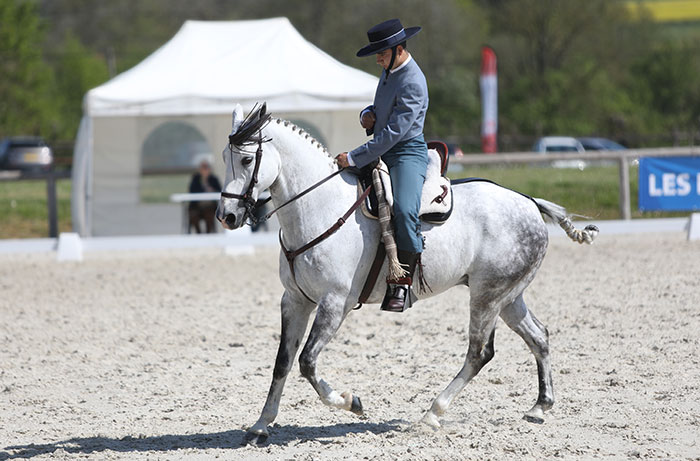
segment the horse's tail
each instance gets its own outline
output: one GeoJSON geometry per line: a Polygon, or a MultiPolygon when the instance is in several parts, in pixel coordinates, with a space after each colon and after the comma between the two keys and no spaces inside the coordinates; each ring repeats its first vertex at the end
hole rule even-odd
{"type": "Polygon", "coordinates": [[[594,225],[588,225],[582,230],[576,229],[573,224],[565,208],[559,205],[540,198],[535,198],[534,200],[539,210],[546,220],[560,225],[560,226],[572,240],[581,244],[583,243],[592,244],[600,230],[594,225]]]}

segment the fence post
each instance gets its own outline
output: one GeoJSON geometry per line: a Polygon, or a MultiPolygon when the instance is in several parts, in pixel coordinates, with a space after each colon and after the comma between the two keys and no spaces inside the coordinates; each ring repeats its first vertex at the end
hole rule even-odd
{"type": "Polygon", "coordinates": [[[629,164],[627,156],[623,153],[619,158],[619,191],[620,213],[622,220],[631,220],[631,207],[630,192],[629,169],[629,164]]]}
{"type": "Polygon", "coordinates": [[[56,184],[56,179],[53,170],[51,170],[46,177],[47,193],[47,200],[49,228],[49,237],[54,238],[58,237],[57,201],[56,184]]]}

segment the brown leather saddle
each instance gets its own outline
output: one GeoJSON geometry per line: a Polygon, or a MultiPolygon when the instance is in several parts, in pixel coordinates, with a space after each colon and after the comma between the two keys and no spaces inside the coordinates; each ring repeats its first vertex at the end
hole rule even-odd
{"type": "MultiPolygon", "coordinates": [[[[427,197],[433,202],[442,203],[449,194],[450,203],[443,206],[437,211],[421,213],[420,218],[422,221],[436,224],[440,224],[446,221],[452,213],[452,196],[449,190],[449,181],[444,177],[447,171],[449,162],[448,149],[444,142],[438,141],[431,141],[427,143],[428,150],[433,150],[437,152],[439,159],[439,173],[435,172],[434,175],[438,175],[442,177],[444,184],[433,193],[434,197],[427,197]]],[[[372,182],[372,170],[376,167],[378,160],[361,169],[359,174],[360,188],[363,190],[372,185],[370,194],[363,205],[362,210],[365,215],[371,218],[377,218],[378,214],[377,197],[372,182]]],[[[424,195],[427,193],[424,188],[424,195]]],[[[428,180],[426,177],[426,185],[428,180]]]]}

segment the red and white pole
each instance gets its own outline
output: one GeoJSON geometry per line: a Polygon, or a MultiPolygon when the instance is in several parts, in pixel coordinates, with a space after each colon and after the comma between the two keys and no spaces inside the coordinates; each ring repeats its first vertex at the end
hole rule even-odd
{"type": "Polygon", "coordinates": [[[497,122],[498,118],[497,101],[497,60],[495,52],[487,45],[482,48],[482,62],[480,80],[482,107],[482,122],[481,129],[482,149],[484,153],[494,153],[498,151],[497,144],[497,122]]]}

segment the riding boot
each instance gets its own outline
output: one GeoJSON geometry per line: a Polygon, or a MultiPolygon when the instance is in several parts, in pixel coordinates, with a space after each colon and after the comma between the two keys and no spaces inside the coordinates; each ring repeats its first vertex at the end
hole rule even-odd
{"type": "Polygon", "coordinates": [[[412,306],[412,295],[411,288],[413,275],[421,253],[414,253],[398,250],[398,259],[402,266],[407,268],[407,275],[395,280],[387,280],[387,289],[386,294],[381,306],[381,310],[393,312],[402,312],[412,306]]]}

